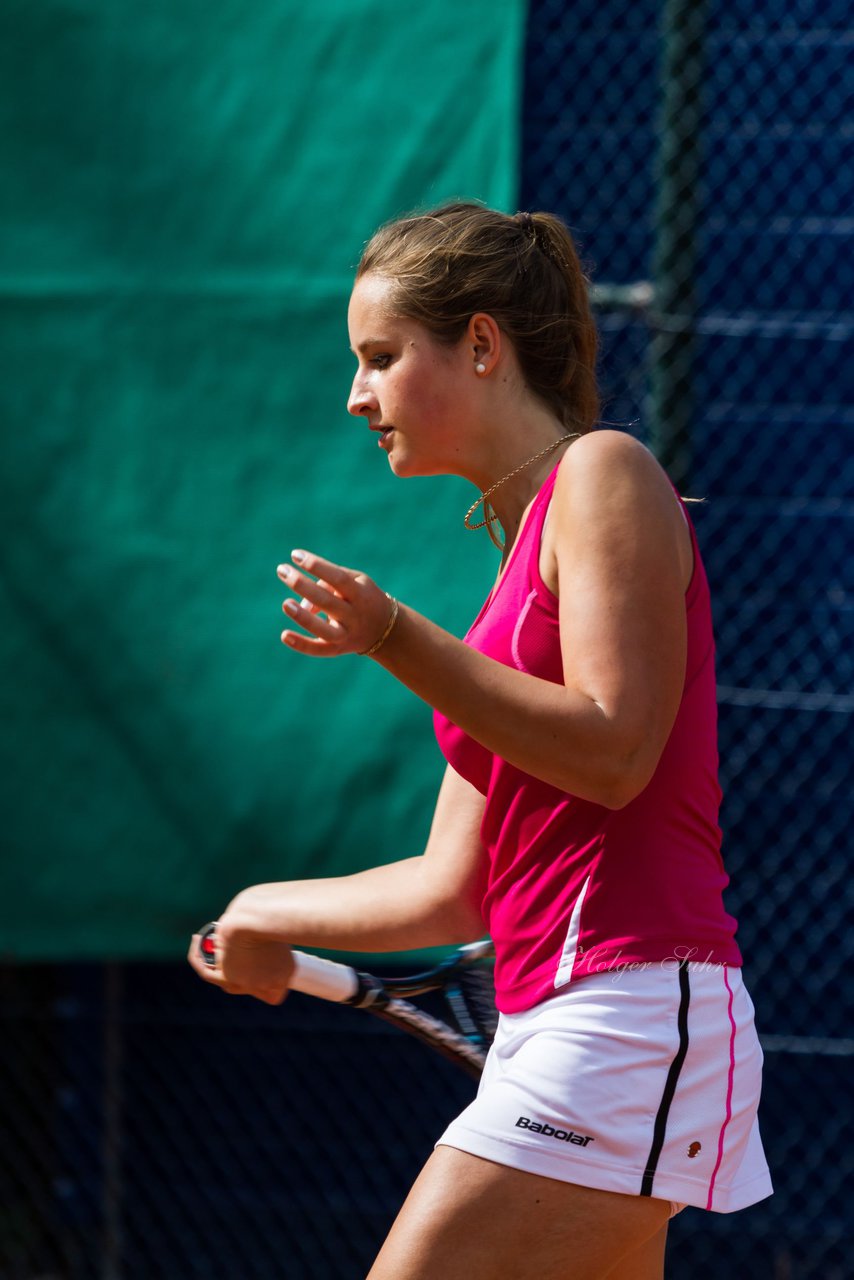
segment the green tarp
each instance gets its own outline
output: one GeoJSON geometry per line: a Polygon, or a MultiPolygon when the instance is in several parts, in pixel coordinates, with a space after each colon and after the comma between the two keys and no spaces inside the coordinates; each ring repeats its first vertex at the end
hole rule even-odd
{"type": "Polygon", "coordinates": [[[476,609],[496,566],[487,540],[461,528],[472,490],[456,480],[395,481],[367,429],[343,409],[354,363],[347,344],[346,303],[354,264],[370,231],[390,216],[457,195],[515,209],[523,0],[439,0],[393,12],[380,0],[166,1],[130,8],[106,0],[7,3],[0,21],[0,142],[4,180],[0,258],[3,743],[0,956],[28,959],[170,956],[183,952],[189,927],[213,915],[247,882],[347,871],[421,850],[442,768],[428,710],[367,661],[310,662],[280,646],[282,592],[274,568],[297,545],[364,569],[391,591],[458,633],[476,609]]]}

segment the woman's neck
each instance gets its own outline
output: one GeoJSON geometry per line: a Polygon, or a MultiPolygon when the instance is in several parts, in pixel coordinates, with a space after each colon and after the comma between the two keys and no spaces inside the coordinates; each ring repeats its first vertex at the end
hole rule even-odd
{"type": "Polygon", "coordinates": [[[503,472],[498,474],[485,486],[484,493],[493,485],[497,486],[487,500],[502,526],[507,547],[511,546],[527,511],[540,489],[559,461],[571,441],[562,438],[570,433],[559,427],[557,435],[553,432],[542,442],[535,442],[532,437],[525,437],[526,446],[534,443],[538,446],[526,453],[516,451],[522,455],[503,472]]]}

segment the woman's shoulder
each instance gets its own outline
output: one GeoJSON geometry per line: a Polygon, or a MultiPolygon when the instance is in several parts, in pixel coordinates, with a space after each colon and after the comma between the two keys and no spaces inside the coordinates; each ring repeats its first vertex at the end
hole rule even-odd
{"type": "Polygon", "coordinates": [[[657,491],[673,502],[673,489],[664,471],[648,448],[628,432],[609,428],[593,429],[576,439],[566,451],[559,465],[555,488],[557,497],[583,494],[620,496],[626,500],[634,491],[641,499],[643,494],[657,491]]]}
{"type": "Polygon", "coordinates": [[[553,555],[560,544],[570,550],[601,536],[607,543],[627,547],[645,543],[665,557],[674,557],[684,583],[688,583],[693,572],[694,554],[690,529],[677,494],[666,473],[647,447],[623,430],[597,429],[574,441],[561,460],[554,488],[555,508],[552,537],[553,555]]]}
{"type": "Polygon", "coordinates": [[[605,466],[652,468],[663,474],[662,469],[648,448],[627,431],[611,428],[595,428],[578,437],[565,452],[560,464],[561,472],[586,468],[594,468],[605,466]]]}

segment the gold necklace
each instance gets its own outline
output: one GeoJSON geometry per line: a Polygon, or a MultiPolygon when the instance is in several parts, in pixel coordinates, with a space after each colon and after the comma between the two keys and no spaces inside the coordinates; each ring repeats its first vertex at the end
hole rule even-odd
{"type": "Polygon", "coordinates": [[[494,545],[500,550],[504,550],[504,543],[499,541],[492,528],[493,523],[498,522],[498,518],[488,500],[493,493],[510,479],[523,471],[553,451],[563,443],[579,437],[579,433],[570,433],[560,438],[519,466],[513,469],[492,485],[471,505],[464,518],[464,527],[472,531],[485,527],[494,545]],[[484,510],[484,519],[476,524],[470,523],[470,518],[482,503],[484,510]]]}

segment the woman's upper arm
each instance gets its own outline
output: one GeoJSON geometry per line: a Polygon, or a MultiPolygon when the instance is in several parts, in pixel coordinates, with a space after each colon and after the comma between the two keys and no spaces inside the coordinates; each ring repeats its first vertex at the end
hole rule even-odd
{"type": "Polygon", "coordinates": [[[657,764],[673,724],[683,692],[686,660],[685,585],[690,573],[690,536],[668,479],[647,450],[625,434],[603,430],[581,438],[565,455],[556,483],[548,536],[559,594],[561,648],[566,686],[591,699],[611,722],[638,791],[645,786],[657,764]]]}
{"type": "Polygon", "coordinates": [[[424,870],[433,892],[451,914],[456,914],[461,931],[466,934],[459,941],[473,940],[483,935],[484,929],[480,907],[486,880],[486,860],[480,832],[486,798],[448,764],[439,792],[430,831],[424,854],[424,870]]]}

